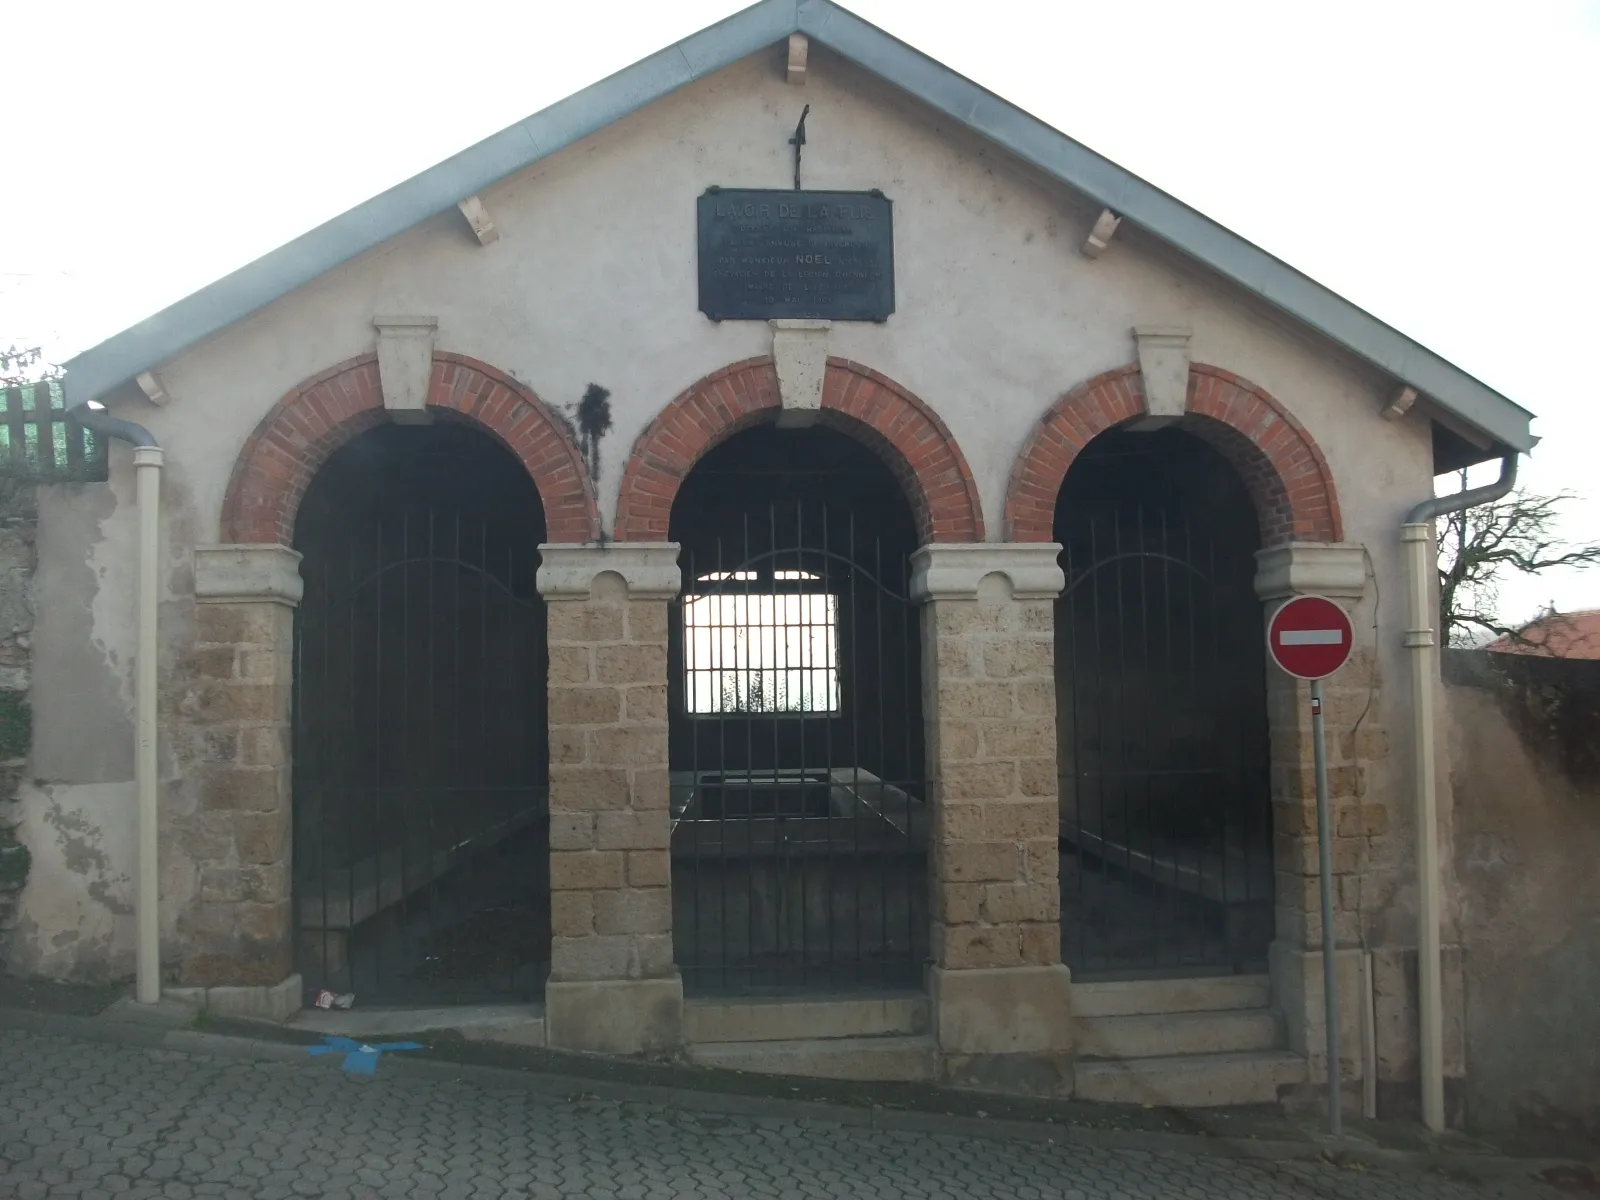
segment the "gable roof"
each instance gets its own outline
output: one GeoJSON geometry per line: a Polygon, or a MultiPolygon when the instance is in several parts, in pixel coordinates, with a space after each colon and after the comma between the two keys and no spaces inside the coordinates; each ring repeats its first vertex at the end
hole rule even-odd
{"type": "Polygon", "coordinates": [[[1117,165],[829,0],[761,0],[749,7],[568,97],[357,206],[66,362],[69,403],[81,403],[105,393],[343,263],[524,168],[679,89],[800,32],[1171,245],[1414,389],[1482,437],[1494,449],[1531,450],[1530,412],[1293,268],[1117,165]]]}

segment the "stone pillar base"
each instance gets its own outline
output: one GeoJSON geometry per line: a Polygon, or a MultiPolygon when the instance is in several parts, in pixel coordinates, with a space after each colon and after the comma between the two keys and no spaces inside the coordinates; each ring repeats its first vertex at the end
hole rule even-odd
{"type": "MultiPolygon", "coordinates": [[[[1310,1080],[1318,1084],[1327,1079],[1322,951],[1305,950],[1278,940],[1269,947],[1269,966],[1274,998],[1285,1021],[1289,1048],[1307,1058],[1310,1080]]],[[[1362,1008],[1365,1003],[1361,951],[1353,948],[1335,951],[1338,986],[1341,1079],[1360,1080],[1363,1060],[1362,1033],[1362,1008]]]]}
{"type": "Polygon", "coordinates": [[[1070,971],[1062,964],[953,970],[937,967],[930,968],[930,987],[934,1028],[946,1081],[961,1086],[1045,1095],[1069,1095],[1073,1087],[1070,971]]]}
{"type": "MultiPolygon", "coordinates": [[[[1373,952],[1376,1059],[1379,1114],[1383,1119],[1416,1119],[1420,1113],[1416,950],[1402,947],[1377,947],[1373,952]]],[[[1321,952],[1275,941],[1270,958],[1274,998],[1286,1020],[1290,1047],[1308,1058],[1310,1083],[1319,1084],[1326,1080],[1321,952]]],[[[1466,1075],[1462,947],[1456,945],[1442,946],[1443,1063],[1446,1091],[1447,1124],[1461,1123],[1463,1081],[1466,1075]]],[[[1345,1083],[1362,1078],[1361,1005],[1365,1002],[1360,950],[1352,949],[1336,951],[1339,990],[1342,1079],[1345,1083]]]]}
{"type": "Polygon", "coordinates": [[[291,974],[277,984],[254,986],[172,987],[164,989],[163,995],[214,1017],[240,1018],[284,1022],[302,1008],[303,980],[299,974],[291,974]]]}
{"type": "Polygon", "coordinates": [[[546,987],[546,1023],[549,1047],[621,1055],[657,1054],[677,1051],[683,1044],[683,991],[681,977],[675,972],[672,976],[652,979],[549,982],[546,987]]]}

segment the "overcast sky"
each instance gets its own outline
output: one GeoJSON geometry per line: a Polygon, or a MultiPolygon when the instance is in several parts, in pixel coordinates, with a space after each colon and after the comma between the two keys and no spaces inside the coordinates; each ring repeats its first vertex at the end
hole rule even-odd
{"type": "MultiPolygon", "coordinates": [[[[1600,539],[1595,361],[1600,325],[1600,0],[1352,0],[1316,5],[1269,0],[981,0],[850,0],[853,10],[1219,220],[1535,411],[1543,444],[1524,466],[1531,485],[1584,493],[1568,510],[1567,535],[1600,539]]],[[[742,7],[726,0],[404,3],[387,0],[276,0],[271,5],[53,0],[7,11],[6,114],[13,174],[0,193],[0,344],[31,339],[58,360],[87,347],[364,199],[583,86],[742,7]]],[[[1511,584],[1502,593],[1506,616],[1528,615],[1552,598],[1563,610],[1600,606],[1600,570],[1511,584]]]]}

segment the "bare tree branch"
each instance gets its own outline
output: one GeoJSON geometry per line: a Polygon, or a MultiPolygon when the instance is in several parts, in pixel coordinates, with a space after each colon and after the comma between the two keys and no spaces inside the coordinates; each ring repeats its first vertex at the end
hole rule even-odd
{"type": "Polygon", "coordinates": [[[1600,564],[1600,544],[1569,543],[1555,535],[1562,505],[1576,497],[1570,491],[1544,495],[1518,489],[1499,501],[1450,514],[1441,519],[1437,529],[1441,628],[1449,645],[1474,645],[1486,634],[1524,640],[1519,628],[1507,624],[1498,611],[1498,585],[1508,571],[1533,575],[1559,567],[1585,568],[1600,564]]]}

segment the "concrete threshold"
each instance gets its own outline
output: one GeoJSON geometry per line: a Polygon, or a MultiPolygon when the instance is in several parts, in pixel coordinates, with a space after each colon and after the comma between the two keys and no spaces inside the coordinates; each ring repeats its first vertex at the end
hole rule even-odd
{"type": "MultiPolygon", "coordinates": [[[[1319,1159],[1341,1165],[1452,1173],[1483,1179],[1529,1179],[1546,1169],[1585,1169],[1575,1159],[1523,1158],[1443,1146],[1420,1150],[1388,1148],[1358,1131],[1337,1142],[1275,1119],[1232,1126],[1207,1112],[1156,1113],[1124,1106],[1059,1101],[1051,1115],[1032,1115],[1041,1106],[921,1084],[890,1089],[708,1070],[671,1063],[625,1062],[603,1057],[467,1041],[453,1031],[440,1031],[443,1040],[417,1053],[384,1057],[381,1077],[475,1084],[487,1088],[511,1088],[579,1104],[611,1103],[659,1106],[667,1110],[985,1139],[1080,1143],[1114,1149],[1173,1152],[1263,1161],[1319,1159]]],[[[114,1008],[96,1018],[0,1007],[0,1028],[105,1043],[173,1050],[210,1057],[279,1062],[304,1070],[338,1069],[339,1055],[308,1057],[306,1048],[320,1039],[312,1030],[252,1021],[211,1022],[205,1030],[163,1028],[153,1023],[119,1019],[114,1008]]]]}
{"type": "Polygon", "coordinates": [[[503,1041],[513,1045],[542,1046],[547,1042],[543,1005],[508,1005],[451,1006],[420,1008],[382,1008],[338,1010],[302,1009],[283,1024],[288,1028],[316,1034],[357,1038],[437,1032],[453,1032],[468,1040],[503,1041]]]}

